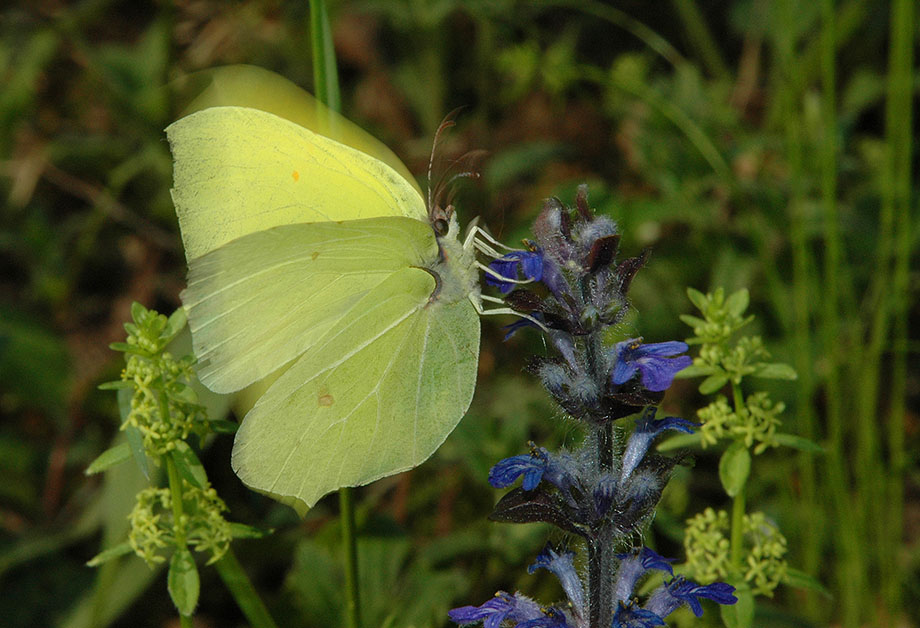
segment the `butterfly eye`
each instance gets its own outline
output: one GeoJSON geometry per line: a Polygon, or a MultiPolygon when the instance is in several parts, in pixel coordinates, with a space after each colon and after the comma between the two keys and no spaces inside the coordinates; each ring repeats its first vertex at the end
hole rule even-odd
{"type": "Polygon", "coordinates": [[[442,218],[439,218],[434,221],[432,225],[437,235],[443,237],[448,233],[449,226],[448,221],[442,218]]]}

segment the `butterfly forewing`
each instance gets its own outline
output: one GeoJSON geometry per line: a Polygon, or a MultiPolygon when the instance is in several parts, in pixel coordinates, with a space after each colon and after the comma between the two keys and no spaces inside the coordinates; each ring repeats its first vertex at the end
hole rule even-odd
{"type": "Polygon", "coordinates": [[[174,186],[172,192],[187,258],[191,260],[242,236],[281,225],[321,221],[338,221],[387,216],[404,216],[427,222],[427,212],[421,195],[407,180],[381,161],[270,113],[245,107],[211,107],[185,117],[166,128],[174,160],[174,186]]]}

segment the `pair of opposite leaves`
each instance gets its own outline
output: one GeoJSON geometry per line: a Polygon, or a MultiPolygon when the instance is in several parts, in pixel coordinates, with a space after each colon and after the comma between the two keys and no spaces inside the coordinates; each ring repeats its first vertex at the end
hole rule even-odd
{"type": "Polygon", "coordinates": [[[342,486],[359,485],[420,464],[446,439],[470,404],[475,383],[479,347],[478,280],[473,253],[461,246],[454,217],[445,236],[436,236],[422,194],[406,168],[386,147],[340,116],[332,114],[295,85],[265,70],[241,65],[207,73],[208,86],[187,110],[192,112],[165,129],[174,158],[174,200],[189,268],[188,288],[181,295],[188,315],[201,382],[217,393],[230,393],[255,387],[257,399],[236,434],[231,464],[244,483],[305,511],[323,495],[342,486]]]}

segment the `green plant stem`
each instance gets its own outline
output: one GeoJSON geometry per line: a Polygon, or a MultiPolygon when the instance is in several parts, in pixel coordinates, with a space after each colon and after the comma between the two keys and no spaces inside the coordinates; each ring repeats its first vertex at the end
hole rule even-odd
{"type": "Polygon", "coordinates": [[[591,66],[580,66],[580,72],[583,78],[603,86],[611,85],[635,96],[657,111],[682,132],[709,164],[722,182],[730,187],[734,187],[735,180],[730,167],[720,151],[699,125],[685,112],[659,93],[641,82],[623,81],[610,73],[591,66]]]}
{"type": "Polygon", "coordinates": [[[890,155],[888,165],[891,170],[891,201],[895,208],[894,268],[891,283],[893,326],[891,376],[891,402],[888,431],[889,465],[885,520],[885,544],[881,567],[882,593],[892,617],[897,617],[902,609],[902,583],[907,575],[902,576],[898,554],[903,531],[903,513],[905,473],[908,465],[904,441],[908,315],[911,301],[909,297],[909,266],[911,250],[913,220],[911,215],[912,133],[913,128],[912,93],[914,54],[914,30],[916,6],[914,0],[896,0],[892,5],[888,108],[886,112],[886,130],[890,155]]]}
{"type": "Polygon", "coordinates": [[[534,4],[555,7],[562,7],[575,9],[603,20],[621,28],[634,36],[676,68],[687,63],[686,58],[672,45],[664,38],[647,26],[623,11],[612,6],[593,0],[535,0],[534,4]]]}
{"type": "Polygon", "coordinates": [[[323,0],[310,0],[310,27],[313,61],[314,91],[317,99],[335,112],[341,112],[341,99],[338,78],[336,60],[326,4],[323,0]]]}
{"type": "Polygon", "coordinates": [[[278,628],[276,624],[249,579],[232,550],[228,549],[222,558],[215,563],[215,568],[226,586],[233,596],[243,614],[253,628],[278,628]]]}
{"type": "Polygon", "coordinates": [[[744,519],[746,504],[746,487],[743,487],[734,497],[732,503],[731,530],[731,539],[730,537],[731,549],[730,558],[732,567],[737,573],[739,578],[743,578],[744,538],[744,519]]]}
{"type": "MultiPolygon", "coordinates": [[[[732,508],[730,541],[731,545],[730,558],[731,564],[740,579],[743,573],[743,563],[744,519],[746,504],[746,487],[742,487],[740,491],[733,497],[732,508]]],[[[745,402],[739,381],[732,381],[732,387],[734,410],[736,414],[743,412],[745,407],[745,402]]]]}
{"type": "Polygon", "coordinates": [[[692,0],[671,0],[686,31],[691,43],[697,51],[711,75],[720,80],[730,81],[731,73],[696,3],[692,0]]]}
{"type": "MultiPolygon", "coordinates": [[[[321,0],[310,0],[310,31],[313,59],[314,87],[317,99],[328,107],[331,111],[341,112],[341,99],[338,80],[336,58],[331,36],[331,30],[325,2],[321,0]]],[[[346,624],[349,628],[360,628],[361,605],[358,584],[358,567],[354,501],[353,488],[343,486],[339,491],[340,515],[341,520],[346,593],[345,594],[346,624]]]]}
{"type": "MultiPolygon", "coordinates": [[[[161,459],[166,465],[173,517],[173,527],[175,538],[175,545],[178,550],[187,548],[184,522],[183,499],[182,485],[176,465],[171,456],[165,454],[161,459]]],[[[182,628],[193,628],[192,617],[179,612],[180,624],[182,628]]],[[[165,402],[165,394],[159,395],[161,410],[165,402]]]]}
{"type": "MultiPolygon", "coordinates": [[[[839,296],[838,289],[840,283],[838,272],[842,260],[837,207],[837,130],[835,65],[836,41],[834,0],[822,0],[821,62],[822,90],[821,108],[823,125],[820,152],[822,202],[824,213],[824,291],[821,314],[823,352],[827,361],[827,374],[825,380],[827,424],[833,427],[838,441],[835,446],[840,447],[839,439],[841,419],[840,352],[839,296]]],[[[823,509],[808,507],[804,524],[804,548],[803,565],[807,573],[817,573],[824,542],[825,519],[823,509]]],[[[807,503],[814,503],[817,496],[814,455],[804,452],[799,456],[802,470],[802,499],[807,503]]],[[[817,438],[814,422],[810,421],[802,426],[802,435],[812,440],[817,438]]],[[[815,596],[807,596],[807,603],[813,615],[816,601],[815,596]]]]}
{"type": "Polygon", "coordinates": [[[358,574],[357,551],[355,527],[354,492],[351,487],[341,487],[339,491],[340,514],[342,529],[346,593],[346,605],[347,625],[351,628],[360,628],[360,599],[358,585],[358,574]]]}

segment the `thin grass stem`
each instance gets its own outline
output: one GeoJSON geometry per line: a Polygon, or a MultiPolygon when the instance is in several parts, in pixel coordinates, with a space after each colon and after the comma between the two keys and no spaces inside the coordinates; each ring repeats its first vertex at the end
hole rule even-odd
{"type": "MultiPolygon", "coordinates": [[[[341,112],[341,99],[338,78],[335,51],[333,46],[327,9],[324,0],[310,0],[310,31],[313,59],[314,87],[317,99],[334,112],[341,112]]],[[[358,567],[354,501],[353,491],[352,487],[341,487],[339,491],[340,514],[342,530],[343,552],[345,579],[345,593],[346,625],[350,628],[361,628],[361,613],[360,594],[358,586],[358,567]]]]}

